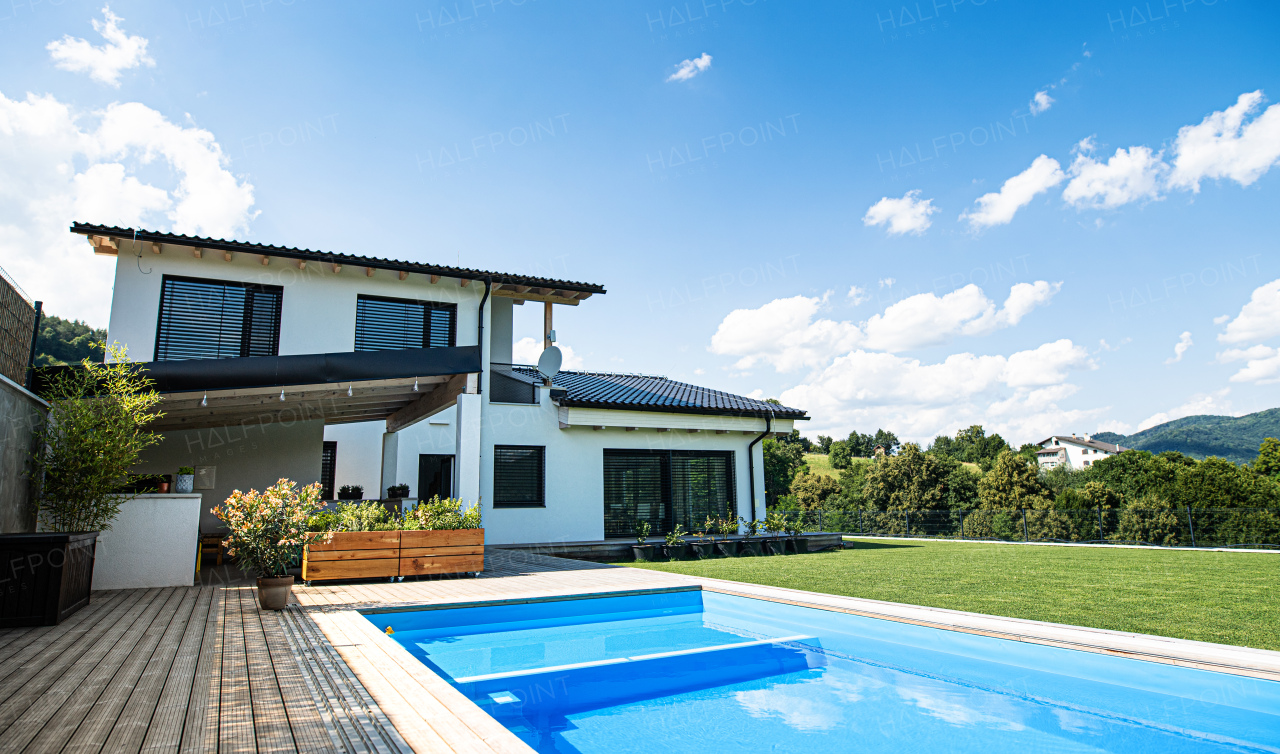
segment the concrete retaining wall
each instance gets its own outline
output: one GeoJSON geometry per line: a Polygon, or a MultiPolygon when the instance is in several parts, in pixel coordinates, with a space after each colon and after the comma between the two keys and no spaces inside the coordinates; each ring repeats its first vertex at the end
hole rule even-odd
{"type": "Polygon", "coordinates": [[[0,533],[23,533],[35,531],[36,518],[31,499],[30,485],[26,474],[29,456],[33,446],[33,431],[44,419],[48,406],[45,402],[5,377],[0,376],[0,533]]]}

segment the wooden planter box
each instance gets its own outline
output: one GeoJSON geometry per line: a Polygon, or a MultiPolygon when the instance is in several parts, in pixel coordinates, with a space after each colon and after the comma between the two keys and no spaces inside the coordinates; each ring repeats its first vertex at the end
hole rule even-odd
{"type": "Polygon", "coordinates": [[[83,533],[0,534],[0,559],[4,572],[0,577],[0,628],[55,625],[89,603],[98,531],[83,533]]]}
{"type": "Polygon", "coordinates": [[[303,557],[302,581],[369,578],[384,578],[483,571],[484,529],[462,530],[357,532],[334,532],[328,541],[306,546],[303,557]]]}

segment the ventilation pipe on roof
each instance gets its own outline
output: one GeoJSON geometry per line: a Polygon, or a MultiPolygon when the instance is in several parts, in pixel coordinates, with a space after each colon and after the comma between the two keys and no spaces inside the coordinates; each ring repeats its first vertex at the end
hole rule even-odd
{"type": "Polygon", "coordinates": [[[754,458],[753,454],[754,446],[772,432],[771,427],[773,416],[772,409],[766,419],[766,430],[752,441],[748,447],[749,479],[749,483],[751,503],[751,512],[753,520],[758,520],[756,501],[756,489],[754,483],[754,458]]]}
{"type": "MultiPolygon", "coordinates": [[[[492,285],[492,281],[491,277],[484,277],[485,290],[478,308],[478,322],[477,345],[481,350],[482,358],[483,356],[484,307],[489,299],[492,285]]],[[[483,379],[477,380],[477,394],[482,393],[483,387],[483,379]]]]}

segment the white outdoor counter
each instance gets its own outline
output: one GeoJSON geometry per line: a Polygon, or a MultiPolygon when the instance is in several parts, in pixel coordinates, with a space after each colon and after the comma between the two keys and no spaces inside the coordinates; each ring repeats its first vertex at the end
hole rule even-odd
{"type": "Polygon", "coordinates": [[[142,494],[123,503],[111,529],[100,533],[97,542],[92,586],[94,590],[188,586],[193,584],[201,514],[202,496],[197,494],[142,494]]]}

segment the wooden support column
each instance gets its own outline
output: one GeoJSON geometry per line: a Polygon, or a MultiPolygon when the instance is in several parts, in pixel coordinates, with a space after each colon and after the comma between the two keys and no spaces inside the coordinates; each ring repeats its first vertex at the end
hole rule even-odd
{"type": "Polygon", "coordinates": [[[544,349],[549,348],[552,344],[550,337],[551,332],[553,328],[553,304],[550,301],[544,302],[544,349]]]}

